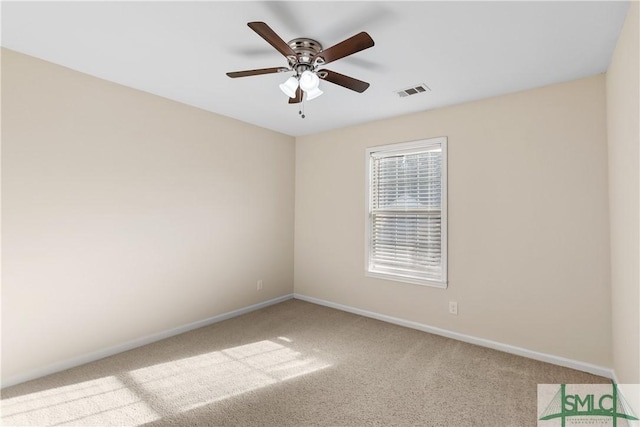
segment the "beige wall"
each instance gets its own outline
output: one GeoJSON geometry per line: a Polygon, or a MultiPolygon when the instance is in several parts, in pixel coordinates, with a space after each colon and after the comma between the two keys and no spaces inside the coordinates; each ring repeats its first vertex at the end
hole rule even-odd
{"type": "Polygon", "coordinates": [[[613,366],[620,383],[640,383],[640,326],[639,233],[640,212],[639,207],[640,178],[639,171],[640,96],[639,75],[639,2],[632,2],[606,77],[607,116],[609,151],[609,178],[611,233],[611,267],[613,335],[613,366]]]}
{"type": "Polygon", "coordinates": [[[3,231],[2,320],[2,374],[5,379],[115,345],[293,292],[294,143],[293,138],[118,85],[7,50],[2,50],[2,227],[3,231]],[[256,280],[264,279],[264,291],[256,292],[256,280]]]}
{"type": "Polygon", "coordinates": [[[2,49],[2,226],[3,232],[2,313],[2,374],[4,379],[81,355],[289,293],[293,290],[294,155],[295,159],[295,289],[297,293],[537,351],[607,367],[614,365],[621,381],[638,382],[638,342],[628,337],[638,330],[638,175],[637,107],[625,95],[633,87],[633,58],[628,59],[635,31],[635,70],[637,74],[637,3],[634,21],[627,22],[606,80],[611,172],[607,175],[605,77],[601,76],[299,138],[294,147],[293,138],[114,84],[2,49]],[[364,154],[367,147],[436,136],[449,137],[449,288],[445,290],[364,277],[364,154]],[[612,272],[609,263],[608,177],[611,181],[612,272]],[[449,300],[459,301],[459,316],[446,313],[449,300]],[[635,243],[624,231],[633,225],[635,205],[635,243]],[[256,293],[255,280],[264,278],[265,290],[256,293]],[[613,315],[615,361],[610,352],[613,315]],[[610,278],[614,280],[612,312],[610,278]]]}
{"type": "Polygon", "coordinates": [[[604,74],[581,80],[304,137],[296,139],[295,293],[317,298],[557,356],[606,367],[611,367],[611,326],[605,93],[604,74]],[[446,290],[365,277],[364,265],[365,197],[365,151],[366,147],[447,135],[449,148],[449,286],[446,290]],[[459,316],[448,315],[448,300],[459,302],[459,316]]]}

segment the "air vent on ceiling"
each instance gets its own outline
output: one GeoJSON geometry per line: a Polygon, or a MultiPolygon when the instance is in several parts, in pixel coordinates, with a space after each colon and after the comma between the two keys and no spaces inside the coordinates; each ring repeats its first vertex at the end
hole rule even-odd
{"type": "Polygon", "coordinates": [[[422,93],[429,92],[430,88],[425,84],[420,84],[415,86],[414,86],[404,89],[396,91],[397,94],[401,97],[405,97],[422,93]]]}

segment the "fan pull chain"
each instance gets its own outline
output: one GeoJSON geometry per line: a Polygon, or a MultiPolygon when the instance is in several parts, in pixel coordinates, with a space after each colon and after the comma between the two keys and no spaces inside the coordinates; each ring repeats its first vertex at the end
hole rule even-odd
{"type": "Polygon", "coordinates": [[[301,106],[301,110],[299,110],[299,115],[301,115],[301,118],[304,119],[306,117],[304,111],[304,97],[301,102],[302,108],[301,106]]]}

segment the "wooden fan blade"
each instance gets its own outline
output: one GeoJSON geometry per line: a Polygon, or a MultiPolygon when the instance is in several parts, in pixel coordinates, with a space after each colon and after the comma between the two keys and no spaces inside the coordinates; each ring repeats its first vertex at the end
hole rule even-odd
{"type": "Polygon", "coordinates": [[[364,92],[370,85],[366,82],[332,71],[325,69],[318,72],[320,78],[327,81],[357,92],[360,93],[364,92]]]}
{"type": "Polygon", "coordinates": [[[302,102],[303,94],[302,88],[298,87],[296,93],[296,97],[294,98],[289,98],[289,104],[294,104],[302,102]]]}
{"type": "Polygon", "coordinates": [[[265,74],[266,74],[291,71],[289,69],[282,67],[273,67],[271,68],[267,68],[250,70],[231,72],[226,73],[226,75],[232,78],[251,76],[265,74]]]}
{"type": "Polygon", "coordinates": [[[249,22],[248,26],[252,29],[266,41],[270,44],[283,55],[286,57],[291,56],[296,57],[296,54],[289,45],[276,34],[266,23],[262,22],[249,22]]]}
{"type": "Polygon", "coordinates": [[[374,41],[366,32],[362,32],[343,41],[320,52],[317,56],[322,58],[325,64],[345,57],[371,47],[374,46],[374,41]]]}

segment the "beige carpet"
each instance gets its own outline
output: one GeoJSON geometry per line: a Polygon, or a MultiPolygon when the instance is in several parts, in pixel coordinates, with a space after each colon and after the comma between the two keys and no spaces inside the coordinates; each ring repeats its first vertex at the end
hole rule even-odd
{"type": "Polygon", "coordinates": [[[4,425],[175,426],[453,426],[535,426],[537,413],[537,383],[592,383],[609,382],[603,378],[393,325],[297,300],[289,301],[66,371],[2,390],[2,419],[4,425]]]}

